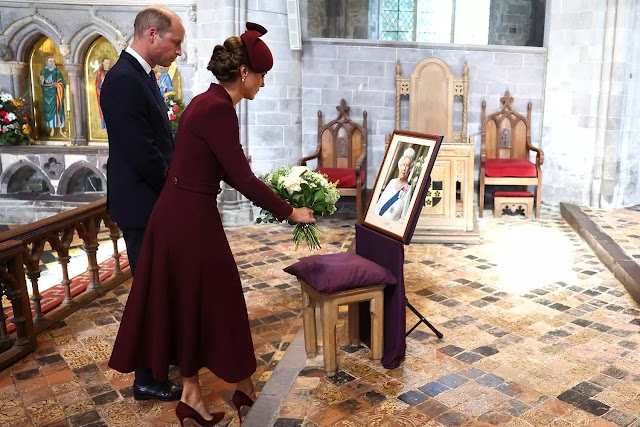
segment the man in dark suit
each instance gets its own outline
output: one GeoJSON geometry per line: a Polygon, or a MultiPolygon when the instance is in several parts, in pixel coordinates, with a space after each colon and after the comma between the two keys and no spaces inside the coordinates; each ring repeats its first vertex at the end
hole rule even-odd
{"type": "MultiPolygon", "coordinates": [[[[134,24],[134,42],[122,52],[120,58],[108,73],[102,86],[100,102],[109,138],[109,156],[107,170],[107,205],[111,218],[118,223],[125,241],[132,274],[134,274],[146,226],[155,203],[164,185],[173,154],[173,139],[168,120],[166,107],[159,90],[152,68],[158,65],[168,67],[182,52],[181,46],[185,31],[180,19],[174,12],[162,7],[154,6],[143,9],[136,17],[134,24]]],[[[133,393],[136,400],[158,399],[165,401],[179,400],[182,391],[181,387],[165,379],[160,382],[153,378],[149,368],[135,370],[133,393]]]]}

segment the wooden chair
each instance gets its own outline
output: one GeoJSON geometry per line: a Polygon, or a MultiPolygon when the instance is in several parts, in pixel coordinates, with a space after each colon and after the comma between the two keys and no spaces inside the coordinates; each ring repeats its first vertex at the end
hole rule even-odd
{"type": "Polygon", "coordinates": [[[348,305],[349,313],[348,317],[349,339],[351,344],[359,344],[359,303],[370,301],[371,327],[371,354],[374,362],[379,363],[383,355],[384,331],[384,284],[351,289],[330,294],[320,293],[307,283],[300,279],[303,304],[303,327],[307,356],[312,358],[316,356],[317,348],[316,323],[315,312],[316,304],[320,308],[323,338],[323,359],[326,376],[334,376],[337,371],[336,327],[338,319],[338,309],[340,305],[348,305]]]}
{"type": "Polygon", "coordinates": [[[418,62],[408,76],[403,77],[399,60],[396,66],[396,93],[395,128],[400,129],[403,122],[404,109],[401,102],[402,98],[408,97],[408,130],[418,132],[443,135],[444,138],[430,176],[431,182],[428,195],[420,215],[412,242],[455,241],[467,241],[474,232],[474,144],[469,142],[467,130],[469,79],[469,69],[466,60],[462,69],[462,76],[458,77],[453,74],[447,63],[437,58],[425,58],[418,62]],[[454,123],[458,121],[462,124],[458,130],[454,123]],[[461,112],[457,114],[456,104],[460,105],[461,112]]]}
{"type": "Polygon", "coordinates": [[[486,185],[517,186],[535,186],[535,216],[540,219],[540,209],[542,182],[541,166],[544,160],[544,154],[542,150],[531,145],[531,117],[532,103],[528,102],[526,118],[512,108],[513,98],[507,89],[504,96],[500,98],[503,105],[502,109],[486,117],[486,101],[482,101],[481,147],[479,197],[479,217],[483,216],[485,190],[486,185]],[[531,152],[537,153],[535,163],[530,161],[531,152]]]}
{"type": "Polygon", "coordinates": [[[341,197],[350,196],[356,198],[356,214],[358,223],[362,220],[363,210],[364,192],[366,188],[367,117],[367,111],[363,111],[363,124],[359,125],[346,116],[350,108],[343,98],[337,108],[339,113],[336,119],[323,125],[323,112],[318,110],[318,140],[316,150],[311,156],[301,158],[297,165],[306,165],[309,160],[317,159],[317,170],[327,175],[330,182],[339,181],[338,190],[341,197]]]}

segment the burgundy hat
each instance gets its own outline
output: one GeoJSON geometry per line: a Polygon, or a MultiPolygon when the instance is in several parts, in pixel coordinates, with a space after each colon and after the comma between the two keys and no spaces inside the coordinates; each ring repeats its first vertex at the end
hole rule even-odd
{"type": "Polygon", "coordinates": [[[247,30],[240,36],[244,43],[246,48],[250,64],[247,64],[252,71],[258,73],[263,73],[269,71],[273,65],[273,58],[270,50],[264,41],[263,42],[259,37],[267,33],[266,29],[260,25],[252,22],[247,22],[246,25],[247,30]]]}

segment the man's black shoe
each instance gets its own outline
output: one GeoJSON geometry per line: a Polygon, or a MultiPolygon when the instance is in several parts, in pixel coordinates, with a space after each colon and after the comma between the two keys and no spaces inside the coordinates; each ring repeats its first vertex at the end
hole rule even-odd
{"type": "Polygon", "coordinates": [[[158,383],[151,385],[139,385],[134,382],[133,387],[133,391],[134,399],[139,401],[144,400],[177,401],[181,398],[183,387],[170,381],[167,381],[163,383],[158,383]]]}

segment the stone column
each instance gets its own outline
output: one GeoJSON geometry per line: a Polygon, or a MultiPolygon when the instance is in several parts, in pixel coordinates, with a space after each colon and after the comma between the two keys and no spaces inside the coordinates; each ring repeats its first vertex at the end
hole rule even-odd
{"type": "Polygon", "coordinates": [[[80,95],[83,87],[83,68],[81,64],[74,64],[66,63],[65,68],[69,77],[69,88],[71,92],[72,108],[71,112],[73,119],[73,134],[71,142],[76,145],[87,145],[87,136],[85,132],[86,126],[86,117],[83,113],[83,101],[80,95]]]}
{"type": "Polygon", "coordinates": [[[28,63],[15,61],[0,61],[0,90],[8,92],[15,97],[22,97],[29,89],[29,68],[28,63]]]}
{"type": "MultiPolygon", "coordinates": [[[[206,68],[215,45],[223,43],[228,36],[240,34],[239,25],[244,25],[246,10],[246,0],[221,0],[214,2],[207,0],[197,0],[197,56],[198,68],[196,72],[196,85],[195,94],[204,91],[215,78],[211,74],[206,68]]],[[[253,222],[251,204],[237,191],[223,182],[221,185],[222,191],[218,198],[218,207],[224,226],[243,226],[253,222]]],[[[237,108],[240,125],[241,142],[246,151],[246,120],[244,120],[246,108],[244,100],[237,108]]]]}

